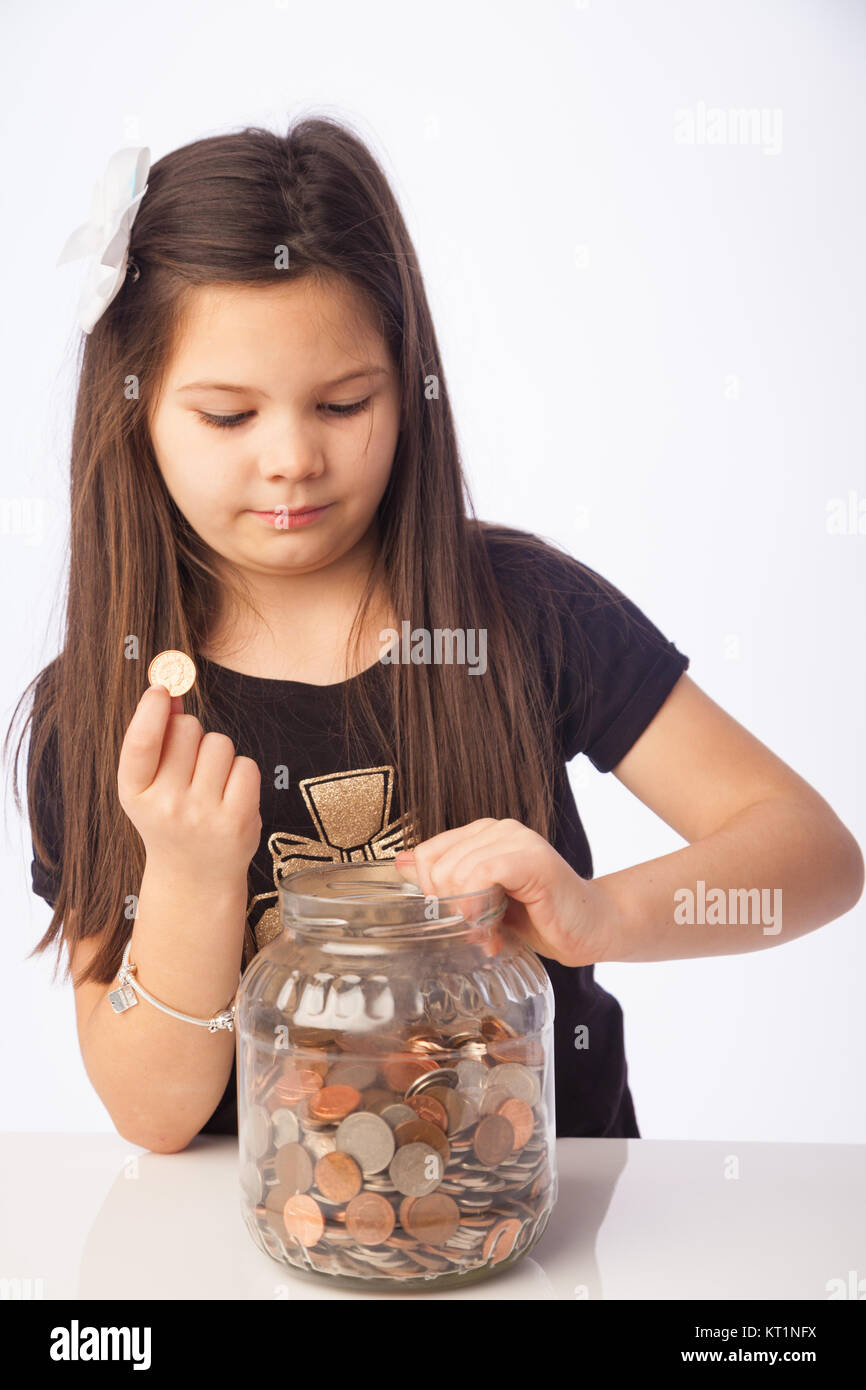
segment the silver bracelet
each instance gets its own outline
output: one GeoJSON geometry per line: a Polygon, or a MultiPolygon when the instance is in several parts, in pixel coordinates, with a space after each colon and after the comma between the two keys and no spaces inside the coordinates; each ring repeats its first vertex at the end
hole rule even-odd
{"type": "MultiPolygon", "coordinates": [[[[211,1033],[224,1029],[234,1032],[234,1014],[236,1003],[236,996],[228,1007],[211,1019],[196,1018],[175,1010],[154,998],[143,987],[133,976],[137,966],[129,961],[131,938],[126,945],[121,966],[118,972],[119,987],[109,993],[108,997],[114,1011],[120,1013],[137,1004],[138,1000],[135,994],[139,994],[154,1006],[180,1020],[208,1028],[211,1033]]],[[[242,978],[242,971],[239,975],[239,983],[242,978]]]]}

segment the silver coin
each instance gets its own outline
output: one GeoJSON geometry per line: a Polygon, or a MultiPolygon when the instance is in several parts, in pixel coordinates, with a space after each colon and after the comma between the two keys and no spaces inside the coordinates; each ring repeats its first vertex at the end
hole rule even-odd
{"type": "Polygon", "coordinates": [[[328,1072],[325,1085],[346,1085],[362,1091],[373,1084],[378,1074],[378,1069],[376,1065],[363,1059],[346,1058],[336,1062],[328,1072]]]}
{"type": "Polygon", "coordinates": [[[511,1098],[509,1092],[503,1087],[488,1088],[482,1093],[479,1103],[479,1112],[481,1116],[494,1114],[505,1101],[511,1098]]]}
{"type": "Polygon", "coordinates": [[[444,1098],[444,1103],[448,1116],[448,1135],[456,1134],[466,1129],[477,1121],[480,1116],[480,1104],[468,1092],[449,1090],[444,1098]]]}
{"type": "Polygon", "coordinates": [[[453,1089],[460,1083],[456,1069],[441,1067],[435,1071],[423,1074],[410,1084],[405,1093],[405,1097],[418,1094],[432,1086],[443,1085],[453,1089]]]}
{"type": "Polygon", "coordinates": [[[421,1142],[414,1142],[405,1145],[398,1149],[389,1166],[389,1175],[398,1191],[408,1196],[423,1196],[438,1187],[444,1174],[444,1165],[441,1155],[428,1144],[421,1142]]]}
{"type": "Polygon", "coordinates": [[[484,1087],[489,1069],[485,1063],[468,1057],[460,1060],[456,1066],[459,1083],[462,1088],[484,1087]]]}
{"type": "Polygon", "coordinates": [[[413,1108],[403,1103],[396,1102],[386,1106],[381,1112],[381,1117],[394,1129],[398,1124],[408,1120],[418,1119],[417,1113],[413,1108]]]}
{"type": "Polygon", "coordinates": [[[364,1175],[379,1173],[388,1166],[394,1154],[396,1143],[393,1130],[384,1118],[366,1111],[360,1111],[349,1115],[341,1122],[336,1131],[336,1148],[350,1154],[360,1166],[364,1175]]]}
{"type": "Polygon", "coordinates": [[[286,1107],[279,1107],[272,1112],[271,1119],[276,1147],[292,1142],[297,1142],[299,1135],[299,1126],[297,1117],[293,1110],[286,1107]]]}
{"type": "Polygon", "coordinates": [[[336,1150],[336,1135],[334,1131],[318,1133],[311,1132],[304,1135],[304,1145],[317,1159],[336,1150]]]}
{"type": "Polygon", "coordinates": [[[261,1201],[263,1188],[261,1175],[257,1166],[254,1162],[246,1162],[241,1165],[240,1172],[240,1183],[245,1196],[251,1204],[257,1204],[261,1201]]]}
{"type": "Polygon", "coordinates": [[[540,1098],[541,1088],[537,1074],[522,1064],[516,1063],[501,1063],[490,1068],[487,1080],[487,1090],[499,1090],[505,1097],[521,1099],[534,1106],[540,1098]]]}
{"type": "Polygon", "coordinates": [[[244,1128],[245,1146],[252,1158],[260,1158],[267,1153],[271,1145],[271,1131],[270,1114],[262,1105],[252,1104],[247,1109],[244,1128]]]}

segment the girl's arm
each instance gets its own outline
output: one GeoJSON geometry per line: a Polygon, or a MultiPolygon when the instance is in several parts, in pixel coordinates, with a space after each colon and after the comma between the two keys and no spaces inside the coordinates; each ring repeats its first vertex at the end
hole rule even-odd
{"type": "Polygon", "coordinates": [[[819,794],[683,674],[651,724],[613,771],[624,785],[690,843],[686,848],[593,880],[604,921],[601,961],[650,961],[746,952],[790,941],[848,912],[860,898],[864,884],[864,859],[857,842],[819,794]]]}
{"type": "MultiPolygon", "coordinates": [[[[235,755],[233,741],[217,731],[205,734],[197,718],[182,712],[182,699],[157,686],[145,690],[125,734],[118,769],[118,800],[144,840],[146,859],[131,937],[131,957],[141,986],[163,1004],[197,1018],[211,1018],[234,998],[243,951],[248,865],[260,840],[260,771],[252,759],[235,755]]],[[[236,1036],[227,1030],[214,1031],[174,1018],[145,999],[118,1015],[108,999],[109,986],[88,981],[75,985],[79,1040],[86,1070],[121,1135],[131,1142],[164,1153],[184,1148],[213,1114],[229,1081],[236,1036]]],[[[71,962],[74,980],[92,956],[94,941],[88,936],[76,944],[71,962]]]]}
{"type": "MultiPolygon", "coordinates": [[[[122,1138],[151,1151],[169,1153],[184,1149],[216,1110],[230,1075],[235,1048],[235,1033],[224,1030],[215,1032],[178,1020],[144,1000],[121,1014],[115,1013],[107,995],[119,982],[108,985],[89,981],[76,987],[75,996],[79,1041],[86,1072],[122,1138]]],[[[149,860],[142,877],[130,951],[143,987],[158,1000],[195,1017],[209,1018],[225,1007],[235,994],[242,954],[246,903],[246,875],[222,881],[212,868],[191,871],[186,878],[149,860]]],[[[72,958],[73,978],[87,962],[97,943],[87,937],[76,945],[72,958]]]]}

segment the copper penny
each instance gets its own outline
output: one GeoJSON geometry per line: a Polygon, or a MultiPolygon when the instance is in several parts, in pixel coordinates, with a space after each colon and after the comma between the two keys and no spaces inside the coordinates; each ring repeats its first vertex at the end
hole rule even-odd
{"type": "Polygon", "coordinates": [[[482,1254],[485,1259],[489,1259],[492,1264],[498,1263],[511,1253],[522,1223],[517,1218],[506,1218],[495,1225],[488,1233],[482,1245],[482,1254]]]}
{"type": "Polygon", "coordinates": [[[432,1193],[415,1199],[408,1215],[408,1221],[403,1223],[410,1234],[431,1245],[442,1245],[455,1234],[460,1224],[460,1210],[456,1201],[445,1193],[432,1193]]]}
{"type": "Polygon", "coordinates": [[[333,1044],[335,1035],[332,1031],[311,1027],[292,1027],[289,1031],[289,1038],[292,1044],[297,1046],[314,1048],[318,1046],[327,1047],[333,1044]]]}
{"type": "Polygon", "coordinates": [[[400,1203],[398,1210],[398,1216],[400,1224],[403,1228],[408,1230],[408,1221],[410,1218],[411,1209],[415,1202],[420,1199],[410,1196],[405,1196],[400,1203]]]}
{"type": "Polygon", "coordinates": [[[481,1021],[480,1030],[484,1038],[489,1041],[516,1037],[515,1031],[501,1020],[493,1016],[487,1016],[481,1021]]]}
{"type": "Polygon", "coordinates": [[[399,1249],[414,1249],[417,1244],[416,1239],[405,1234],[398,1233],[393,1235],[386,1241],[386,1245],[399,1249]]]}
{"type": "Polygon", "coordinates": [[[412,1253],[413,1260],[427,1269],[436,1272],[443,1272],[449,1268],[447,1260],[443,1259],[439,1254],[431,1254],[423,1252],[419,1249],[415,1249],[412,1253]]]}
{"type": "Polygon", "coordinates": [[[361,1094],[356,1088],[345,1085],[324,1086],[311,1097],[309,1103],[310,1114],[321,1120],[334,1121],[343,1119],[360,1104],[361,1094]]]}
{"type": "Polygon", "coordinates": [[[288,1106],[296,1105],[300,1100],[322,1088],[323,1082],[321,1075],[316,1071],[307,1068],[301,1069],[293,1068],[280,1076],[273,1086],[271,1094],[277,1096],[281,1104],[288,1106]]]}
{"type": "Polygon", "coordinates": [[[264,1209],[264,1217],[270,1227],[282,1241],[286,1240],[287,1234],[283,1220],[282,1209],[270,1208],[266,1206],[264,1209]]]}
{"type": "Polygon", "coordinates": [[[408,1097],[405,1103],[417,1112],[419,1117],[438,1126],[445,1132],[448,1127],[448,1113],[442,1103],[426,1091],[408,1097]]]}
{"type": "Polygon", "coordinates": [[[346,1033],[336,1034],[337,1045],[343,1050],[368,1055],[372,1053],[378,1054],[392,1052],[403,1048],[403,1038],[393,1035],[370,1033],[346,1033]]]}
{"type": "Polygon", "coordinates": [[[279,1181],[267,1189],[265,1200],[266,1211],[277,1212],[281,1219],[283,1209],[290,1196],[298,1195],[296,1190],[279,1181]]]}
{"type": "Polygon", "coordinates": [[[316,1164],[314,1172],[315,1184],[325,1197],[338,1202],[348,1202],[359,1193],[363,1185],[363,1178],[361,1170],[353,1158],[347,1153],[335,1150],[322,1156],[316,1164]]]}
{"type": "Polygon", "coordinates": [[[481,1163],[487,1166],[494,1166],[510,1155],[514,1147],[514,1128],[508,1119],[500,1114],[490,1114],[481,1119],[473,1134],[473,1148],[476,1156],[481,1163]]]}
{"type": "Polygon", "coordinates": [[[353,1198],[346,1207],[346,1229],[357,1242],[366,1246],[375,1246],[384,1243],[392,1233],[395,1225],[395,1212],[390,1202],[382,1195],[371,1192],[364,1192],[353,1198]]]}
{"type": "Polygon", "coordinates": [[[362,1090],[362,1108],[378,1113],[386,1106],[401,1100],[401,1096],[392,1091],[376,1087],[372,1087],[362,1090]]]}
{"type": "Polygon", "coordinates": [[[283,1210],[283,1220],[287,1233],[300,1241],[303,1245],[308,1247],[316,1244],[323,1234],[325,1223],[321,1208],[313,1198],[298,1193],[287,1200],[283,1210]]]}
{"type": "Polygon", "coordinates": [[[488,1053],[498,1061],[504,1062],[508,1061],[520,1063],[526,1065],[542,1065],[544,1060],[544,1052],[541,1042],[537,1039],[502,1039],[489,1042],[488,1053]]]}
{"type": "Polygon", "coordinates": [[[442,1129],[437,1125],[420,1117],[416,1120],[404,1121],[397,1125],[394,1131],[395,1140],[398,1148],[417,1142],[426,1143],[440,1154],[446,1166],[450,1158],[450,1144],[442,1129]]]}
{"type": "Polygon", "coordinates": [[[495,1114],[503,1116],[510,1122],[514,1130],[514,1150],[519,1151],[524,1147],[531,1137],[535,1127],[535,1116],[532,1108],[526,1101],[516,1098],[510,1098],[497,1107],[495,1114]]]}
{"type": "Polygon", "coordinates": [[[388,1086],[402,1095],[410,1085],[422,1075],[438,1069],[436,1063],[429,1059],[398,1054],[390,1057],[384,1064],[383,1073],[388,1086]]]}
{"type": "Polygon", "coordinates": [[[331,1063],[327,1058],[309,1057],[303,1057],[303,1069],[307,1069],[317,1074],[322,1078],[323,1084],[328,1080],[328,1074],[332,1067],[331,1063]]]}
{"type": "Polygon", "coordinates": [[[148,666],[148,679],[151,685],[161,685],[168,689],[173,697],[180,696],[188,692],[196,681],[196,669],[191,659],[183,652],[176,650],[166,650],[154,657],[148,666]]]}
{"type": "Polygon", "coordinates": [[[279,1182],[289,1194],[305,1193],[313,1183],[313,1165],[311,1157],[301,1143],[290,1143],[280,1147],[276,1152],[275,1161],[275,1170],[279,1182]]]}

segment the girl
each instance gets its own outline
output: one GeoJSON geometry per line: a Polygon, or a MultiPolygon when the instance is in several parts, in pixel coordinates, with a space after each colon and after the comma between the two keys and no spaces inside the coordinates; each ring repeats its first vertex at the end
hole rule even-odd
{"type": "Polygon", "coordinates": [[[64,649],[35,680],[27,784],[33,843],[32,886],[54,909],[37,951],[66,942],[84,1065],[119,1132],[132,1143],[170,1153],[199,1133],[237,1130],[233,1034],[192,1026],[149,1003],[118,1015],[108,1000],[129,935],[138,980],[157,1000],[198,1019],[224,1008],[250,958],[278,931],[277,878],[313,861],[397,858],[426,894],[450,895],[501,882],[510,896],[509,919],[543,958],[556,994],[556,1116],[559,1135],[637,1136],[618,1002],[594,981],[594,962],[657,960],[753,950],[790,940],[850,910],[863,889],[863,860],[856,842],[820,795],[717,706],[685,674],[689,661],[624,595],[593,570],[536,536],[469,515],[446,381],[415,252],[384,173],[356,135],[330,119],[301,119],[283,137],[257,127],[195,142],[164,157],[149,171],[137,151],[125,209],[88,301],[71,459],[71,555],[64,649]],[[579,752],[616,777],[690,843],[682,850],[597,880],[565,768],[579,752]],[[703,886],[724,901],[757,888],[784,897],[785,919],[680,911],[703,886]],[[199,679],[184,699],[145,684],[148,661],[167,648],[192,655],[199,679]],[[423,634],[458,634],[486,664],[424,659],[423,634]]]}

